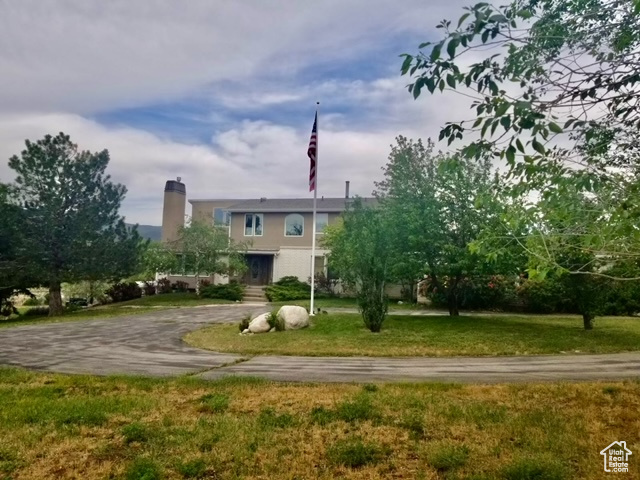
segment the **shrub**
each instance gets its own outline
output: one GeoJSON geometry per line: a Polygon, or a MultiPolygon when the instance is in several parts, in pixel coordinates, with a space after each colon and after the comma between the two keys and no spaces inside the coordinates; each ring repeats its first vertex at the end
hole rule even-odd
{"type": "MultiPolygon", "coordinates": [[[[472,310],[484,309],[491,310],[510,310],[518,307],[519,300],[517,293],[518,277],[499,275],[478,275],[462,278],[458,285],[460,308],[472,310]]],[[[438,289],[431,279],[427,278],[420,285],[421,293],[429,298],[434,306],[446,308],[448,304],[445,292],[438,289]]],[[[445,284],[448,282],[448,277],[443,277],[439,280],[445,284]]]]}
{"type": "Polygon", "coordinates": [[[386,296],[381,296],[377,288],[367,288],[363,287],[358,295],[358,305],[364,321],[365,325],[370,331],[375,333],[380,331],[388,310],[388,300],[386,296]]]}
{"type": "MultiPolygon", "coordinates": [[[[82,305],[78,303],[72,302],[67,302],[65,309],[64,307],[65,312],[74,312],[82,309],[82,305]]],[[[84,305],[84,306],[88,306],[85,300],[84,305]]]]}
{"type": "Polygon", "coordinates": [[[65,304],[69,307],[87,307],[88,305],[88,301],[86,298],[80,297],[73,297],[69,299],[69,301],[65,304]]]}
{"type": "Polygon", "coordinates": [[[374,443],[369,442],[365,442],[359,437],[354,437],[337,442],[328,448],[327,455],[331,463],[339,465],[343,465],[348,467],[355,468],[361,467],[368,464],[376,464],[381,460],[385,454],[385,449],[374,443]]]}
{"type": "Polygon", "coordinates": [[[265,288],[265,295],[270,302],[288,301],[309,299],[310,297],[311,288],[309,284],[301,281],[296,276],[286,276],[273,284],[265,288]]]}
{"type": "Polygon", "coordinates": [[[109,295],[104,294],[97,297],[93,300],[98,304],[101,305],[105,305],[111,303],[112,301],[111,297],[107,296],[109,295]]]}
{"type": "Polygon", "coordinates": [[[239,328],[240,332],[242,332],[249,327],[250,321],[251,321],[251,317],[252,316],[248,315],[241,320],[239,324],[239,328]]]}
{"type": "MultiPolygon", "coordinates": [[[[609,280],[601,282],[603,289],[602,304],[600,310],[602,315],[634,315],[640,312],[640,281],[622,281],[609,280]]],[[[618,269],[612,269],[606,273],[610,275],[624,277],[639,276],[640,272],[636,271],[632,272],[619,271],[618,269]]]]}
{"type": "Polygon", "coordinates": [[[33,307],[27,310],[19,316],[23,317],[27,317],[46,316],[49,314],[49,307],[47,306],[41,306],[37,307],[33,307]]]}
{"type": "Polygon", "coordinates": [[[188,292],[189,288],[189,286],[187,282],[181,281],[177,281],[171,285],[173,291],[178,292],[185,293],[183,292],[188,292]]]}
{"type": "Polygon", "coordinates": [[[42,301],[38,298],[34,296],[35,297],[30,297],[26,299],[23,303],[24,306],[38,306],[42,304],[42,301]]]}
{"type": "Polygon", "coordinates": [[[285,324],[283,319],[278,314],[280,309],[274,309],[267,318],[267,322],[271,328],[275,328],[276,331],[285,331],[285,324]]]}
{"type": "Polygon", "coordinates": [[[228,284],[224,284],[212,285],[201,287],[200,294],[200,298],[223,299],[234,301],[241,301],[244,295],[244,288],[242,285],[235,283],[230,283],[228,284]]]}
{"type": "Polygon", "coordinates": [[[142,289],[134,282],[129,282],[125,283],[124,282],[120,283],[117,283],[107,290],[107,295],[115,302],[121,302],[138,298],[142,297],[142,289]]]}
{"type": "Polygon", "coordinates": [[[143,285],[143,291],[145,296],[148,296],[155,295],[156,291],[156,287],[153,282],[151,282],[145,281],[143,285]]]}
{"type": "Polygon", "coordinates": [[[543,280],[535,280],[527,279],[519,286],[517,291],[519,297],[522,301],[524,310],[533,313],[577,313],[577,307],[572,301],[565,282],[560,278],[552,276],[548,276],[543,280]]]}
{"type": "Polygon", "coordinates": [[[336,289],[339,283],[338,279],[328,277],[324,273],[320,272],[315,274],[314,278],[316,294],[325,295],[329,297],[336,297],[336,289]]]}
{"type": "Polygon", "coordinates": [[[163,278],[157,281],[157,290],[159,294],[163,294],[172,293],[172,288],[170,280],[167,278],[163,278]]]}
{"type": "Polygon", "coordinates": [[[274,283],[274,285],[282,286],[295,287],[305,287],[310,289],[310,287],[307,283],[300,281],[297,276],[285,276],[281,278],[281,279],[274,283]]]}

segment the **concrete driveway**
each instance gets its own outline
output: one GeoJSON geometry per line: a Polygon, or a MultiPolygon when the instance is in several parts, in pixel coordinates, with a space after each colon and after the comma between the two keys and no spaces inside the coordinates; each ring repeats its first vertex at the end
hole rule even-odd
{"type": "Polygon", "coordinates": [[[410,357],[406,358],[344,357],[244,356],[211,352],[189,347],[181,341],[183,335],[208,324],[236,322],[246,314],[270,311],[263,305],[237,304],[173,309],[115,318],[21,326],[0,329],[0,364],[11,365],[54,372],[104,375],[113,374],[137,374],[153,376],[198,375],[209,380],[227,375],[261,376],[273,380],[327,382],[429,381],[482,383],[565,380],[606,380],[640,378],[640,352],[600,355],[527,356],[515,357],[458,357],[444,358],[410,357]]]}

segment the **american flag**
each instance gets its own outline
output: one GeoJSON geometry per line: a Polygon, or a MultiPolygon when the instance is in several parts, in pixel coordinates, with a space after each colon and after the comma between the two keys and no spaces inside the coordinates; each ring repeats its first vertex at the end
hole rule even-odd
{"type": "Polygon", "coordinates": [[[310,160],[309,187],[309,191],[314,191],[316,188],[316,173],[317,151],[318,138],[317,131],[317,112],[316,112],[313,126],[308,149],[307,153],[310,160]]]}

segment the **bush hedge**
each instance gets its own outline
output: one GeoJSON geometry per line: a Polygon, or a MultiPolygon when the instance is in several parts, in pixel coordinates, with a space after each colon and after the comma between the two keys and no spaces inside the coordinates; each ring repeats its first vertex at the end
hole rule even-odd
{"type": "Polygon", "coordinates": [[[43,304],[42,300],[37,297],[33,296],[35,297],[30,297],[26,299],[23,303],[23,306],[38,306],[43,304]]]}
{"type": "Polygon", "coordinates": [[[162,278],[157,281],[157,290],[159,294],[163,294],[172,293],[172,288],[170,280],[167,278],[162,278]]]}
{"type": "Polygon", "coordinates": [[[265,295],[270,302],[287,301],[310,299],[311,288],[309,284],[301,281],[296,276],[285,276],[273,284],[266,287],[265,290],[265,295]]]}
{"type": "Polygon", "coordinates": [[[142,288],[145,296],[155,295],[156,293],[156,287],[154,283],[152,282],[145,281],[142,288]]]}
{"type": "Polygon", "coordinates": [[[175,292],[179,292],[184,293],[189,291],[189,285],[187,282],[181,281],[177,281],[171,285],[172,290],[175,292]]]}
{"type": "MultiPolygon", "coordinates": [[[[463,279],[460,285],[460,308],[472,310],[478,309],[512,311],[547,314],[556,313],[581,313],[574,293],[575,287],[572,283],[573,278],[569,275],[549,275],[543,280],[535,280],[522,277],[493,275],[472,277],[463,279]]],[[[599,315],[634,315],[640,313],[640,281],[621,281],[598,279],[598,287],[602,300],[595,313],[599,315]]],[[[443,294],[425,282],[422,287],[422,293],[428,295],[434,306],[446,308],[447,300],[443,294]]]]}
{"type": "Polygon", "coordinates": [[[121,302],[138,298],[142,297],[142,289],[134,282],[123,282],[121,283],[116,283],[106,291],[106,294],[112,299],[114,303],[121,302]]]}
{"type": "Polygon", "coordinates": [[[201,288],[200,293],[200,298],[223,299],[234,301],[241,301],[244,294],[244,287],[237,283],[230,283],[228,284],[208,285],[201,288]]]}

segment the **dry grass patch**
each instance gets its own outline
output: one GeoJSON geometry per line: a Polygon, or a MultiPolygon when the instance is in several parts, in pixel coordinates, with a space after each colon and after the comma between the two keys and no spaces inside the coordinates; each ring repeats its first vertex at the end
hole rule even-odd
{"type": "Polygon", "coordinates": [[[24,479],[183,478],[347,478],[552,479],[602,479],[600,450],[614,440],[623,439],[634,453],[640,450],[640,382],[510,385],[393,384],[389,385],[280,384],[253,379],[230,378],[209,383],[193,378],[162,380],[135,378],[104,378],[33,373],[15,369],[0,369],[0,478],[24,479]],[[83,415],[83,407],[101,411],[100,422],[83,415]],[[79,406],[80,415],[69,417],[71,407],[79,406]]]}
{"type": "Polygon", "coordinates": [[[613,317],[597,318],[594,331],[585,331],[578,316],[564,317],[534,315],[490,316],[483,315],[455,317],[443,316],[388,316],[380,333],[372,333],[366,329],[360,316],[356,314],[336,314],[314,316],[311,328],[268,335],[238,335],[237,325],[215,325],[187,334],[183,340],[197,347],[217,351],[245,354],[324,356],[460,356],[556,354],[575,353],[607,353],[640,350],[640,317],[613,317]]]}

